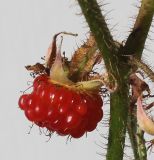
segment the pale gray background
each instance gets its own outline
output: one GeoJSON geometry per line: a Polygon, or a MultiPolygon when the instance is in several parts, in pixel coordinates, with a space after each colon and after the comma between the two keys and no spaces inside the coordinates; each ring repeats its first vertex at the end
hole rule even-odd
{"type": "MultiPolygon", "coordinates": [[[[27,81],[32,80],[28,73],[23,66],[40,61],[40,57],[45,55],[48,46],[54,34],[60,31],[66,31],[80,34],[77,38],[65,36],[63,46],[63,48],[70,57],[76,47],[81,44],[81,41],[85,39],[88,29],[83,17],[78,16],[74,14],[81,13],[75,2],[70,0],[0,0],[0,78],[0,135],[0,160],[63,160],[97,160],[104,159],[95,152],[101,153],[101,149],[94,143],[96,142],[100,144],[101,138],[98,131],[88,134],[87,138],[84,136],[83,138],[66,143],[66,138],[54,136],[48,143],[44,142],[48,139],[43,135],[39,135],[39,131],[37,127],[33,128],[30,135],[27,134],[30,124],[24,116],[23,112],[18,109],[17,101],[20,94],[20,90],[23,90],[27,88],[27,81]]],[[[113,35],[120,41],[126,38],[133,22],[133,18],[136,14],[137,8],[132,5],[134,4],[138,4],[138,1],[130,0],[105,0],[111,4],[105,7],[106,12],[112,10],[107,16],[110,20],[108,21],[111,29],[117,22],[117,26],[113,30],[113,35]]],[[[152,66],[154,57],[150,51],[145,51],[145,55],[152,66]]],[[[154,50],[154,43],[149,40],[147,49],[154,50]]],[[[152,155],[148,158],[152,160],[152,155]]],[[[154,35],[150,34],[153,39],[154,35]]]]}

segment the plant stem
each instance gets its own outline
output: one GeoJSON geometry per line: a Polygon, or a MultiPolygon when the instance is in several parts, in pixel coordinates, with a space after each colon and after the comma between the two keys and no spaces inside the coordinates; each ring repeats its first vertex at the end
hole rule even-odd
{"type": "Polygon", "coordinates": [[[129,88],[126,81],[123,81],[123,83],[120,88],[117,92],[111,94],[110,103],[110,123],[109,130],[108,147],[107,156],[107,160],[121,160],[123,159],[124,149],[125,140],[126,130],[127,118],[129,102],[129,95],[128,97],[129,92],[129,88]]]}

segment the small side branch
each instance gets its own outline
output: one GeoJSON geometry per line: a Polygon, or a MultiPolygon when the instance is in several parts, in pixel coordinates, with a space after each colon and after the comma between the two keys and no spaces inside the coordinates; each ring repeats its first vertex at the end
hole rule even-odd
{"type": "Polygon", "coordinates": [[[134,155],[135,160],[147,160],[146,146],[145,145],[144,135],[143,131],[141,131],[137,125],[136,112],[136,106],[131,106],[131,110],[129,110],[128,122],[127,127],[128,132],[130,140],[134,155]]]}
{"type": "Polygon", "coordinates": [[[152,69],[151,70],[150,65],[149,67],[146,63],[142,62],[143,61],[138,59],[134,57],[129,60],[129,64],[135,67],[135,68],[139,68],[143,70],[146,75],[154,82],[154,73],[152,69]]]}
{"type": "Polygon", "coordinates": [[[154,13],[154,0],[142,0],[140,9],[135,23],[133,29],[126,42],[124,49],[124,54],[128,55],[133,54],[135,53],[138,58],[140,58],[142,54],[144,47],[147,36],[151,25],[154,13]]]}
{"type": "Polygon", "coordinates": [[[138,151],[140,159],[141,160],[147,160],[147,153],[145,144],[144,133],[138,126],[137,128],[137,137],[138,151]]]}

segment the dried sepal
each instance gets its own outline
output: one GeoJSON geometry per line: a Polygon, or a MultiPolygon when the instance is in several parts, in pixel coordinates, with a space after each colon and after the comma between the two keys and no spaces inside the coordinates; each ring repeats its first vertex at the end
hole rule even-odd
{"type": "MultiPolygon", "coordinates": [[[[104,86],[106,87],[108,91],[112,92],[116,91],[117,87],[117,84],[116,83],[112,84],[109,83],[108,75],[106,74],[101,75],[103,76],[99,76],[91,78],[91,80],[84,81],[80,81],[76,82],[76,83],[70,80],[64,75],[66,73],[62,74],[60,75],[62,75],[61,79],[57,79],[57,77],[60,77],[59,73],[58,73],[54,76],[57,76],[55,77],[51,75],[51,77],[50,81],[54,84],[59,85],[57,86],[62,86],[71,90],[73,90],[77,92],[90,93],[88,94],[93,93],[99,93],[97,92],[101,91],[101,87],[104,86]]],[[[62,71],[60,70],[59,70],[60,72],[62,71]]],[[[55,72],[54,70],[53,72],[55,72]]]]}
{"type": "Polygon", "coordinates": [[[33,71],[36,72],[43,71],[45,69],[44,65],[40,63],[36,63],[35,65],[28,65],[24,67],[29,71],[33,71]]]}
{"type": "Polygon", "coordinates": [[[75,90],[88,91],[99,91],[99,90],[104,84],[104,82],[100,79],[94,79],[96,80],[83,81],[75,83],[76,84],[72,86],[75,90]]]}
{"type": "Polygon", "coordinates": [[[71,60],[70,65],[70,72],[69,77],[73,80],[85,80],[87,76],[92,69],[94,65],[98,62],[100,62],[100,58],[101,59],[103,58],[99,55],[101,54],[97,52],[97,46],[94,38],[92,34],[90,34],[89,38],[87,40],[81,47],[76,50],[71,60]]]}
{"type": "Polygon", "coordinates": [[[47,71],[46,72],[46,68],[43,64],[39,63],[37,63],[33,65],[28,65],[24,67],[29,71],[31,71],[35,73],[36,74],[42,73],[46,73],[47,71]]]}
{"type": "Polygon", "coordinates": [[[109,75],[109,73],[105,72],[107,73],[103,73],[102,75],[98,75],[100,74],[90,77],[89,76],[89,80],[97,80],[101,82],[103,86],[104,85],[106,87],[109,92],[111,92],[111,93],[116,91],[118,87],[117,81],[115,77],[111,74],[109,75]],[[110,81],[109,77],[110,75],[112,77],[113,81],[110,81]]]}
{"type": "Polygon", "coordinates": [[[56,56],[53,64],[52,65],[52,66],[50,70],[50,75],[52,82],[56,83],[55,82],[58,84],[58,83],[64,85],[72,85],[73,83],[72,81],[68,79],[66,72],[64,71],[62,59],[61,53],[62,39],[58,49],[56,53],[56,56]]]}
{"type": "Polygon", "coordinates": [[[44,65],[48,68],[51,68],[52,65],[56,56],[57,47],[56,44],[56,40],[58,35],[62,33],[61,32],[56,34],[55,34],[51,43],[49,46],[49,47],[46,54],[45,59],[46,64],[44,65]]]}
{"type": "MultiPolygon", "coordinates": [[[[34,73],[42,71],[50,76],[49,81],[50,81],[54,84],[74,90],[78,92],[83,92],[87,93],[94,92],[98,93],[103,85],[105,85],[110,92],[113,92],[117,88],[116,83],[114,84],[109,83],[109,78],[107,73],[102,75],[96,74],[95,73],[92,77],[89,73],[92,71],[94,65],[97,63],[101,62],[102,58],[99,52],[96,52],[95,47],[89,48],[95,44],[94,38],[91,35],[90,37],[86,44],[88,47],[87,53],[81,52],[81,54],[77,53],[78,55],[77,58],[79,58],[78,56],[82,56],[85,54],[86,62],[83,67],[84,67],[83,71],[84,75],[82,75],[82,71],[81,74],[80,72],[81,76],[88,75],[87,76],[86,80],[77,79],[74,81],[68,76],[71,67],[70,62],[65,55],[62,58],[61,49],[63,39],[61,39],[61,43],[60,43],[58,48],[57,46],[57,36],[61,34],[61,33],[66,34],[73,34],[65,32],[61,32],[56,34],[53,38],[52,44],[50,46],[48,50],[48,52],[45,58],[45,65],[38,63],[34,65],[30,66],[26,66],[27,71],[28,70],[32,70],[34,73]]],[[[82,47],[84,48],[79,48],[82,50],[86,50],[86,47],[82,47]]],[[[83,65],[81,64],[83,63],[79,64],[77,65],[83,65]]]]}
{"type": "Polygon", "coordinates": [[[79,79],[84,79],[84,80],[88,79],[89,72],[90,73],[93,69],[94,65],[97,64],[101,63],[102,59],[102,57],[100,53],[96,52],[95,52],[87,62],[85,65],[85,66],[79,76],[79,79]]]}
{"type": "Polygon", "coordinates": [[[48,68],[52,68],[51,67],[54,62],[56,55],[57,50],[56,41],[58,35],[63,34],[75,36],[77,36],[77,34],[75,34],[67,32],[60,32],[56,34],[55,34],[51,43],[49,46],[49,47],[46,54],[45,59],[46,65],[44,65],[48,68]]]}
{"type": "Polygon", "coordinates": [[[140,96],[137,100],[137,121],[140,128],[145,132],[151,135],[154,135],[154,123],[148,116],[145,112],[142,105],[142,100],[140,96]]]}

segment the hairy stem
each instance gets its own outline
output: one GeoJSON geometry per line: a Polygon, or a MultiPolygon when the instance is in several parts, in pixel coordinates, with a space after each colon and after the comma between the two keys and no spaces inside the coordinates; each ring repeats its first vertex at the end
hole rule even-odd
{"type": "Polygon", "coordinates": [[[126,132],[127,117],[128,111],[129,102],[129,98],[128,93],[129,95],[129,89],[126,81],[122,81],[125,82],[122,84],[120,89],[114,93],[111,94],[110,103],[110,121],[109,132],[108,147],[107,156],[107,160],[121,160],[123,159],[124,149],[125,140],[126,132]]]}
{"type": "Polygon", "coordinates": [[[142,0],[140,9],[136,20],[132,31],[129,36],[126,42],[124,49],[124,54],[129,55],[134,55],[138,57],[138,58],[142,58],[141,57],[144,47],[147,36],[152,22],[154,11],[154,0],[142,0]]]}

